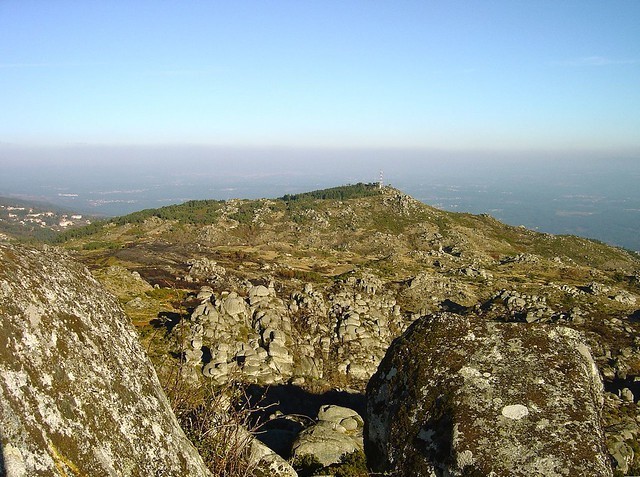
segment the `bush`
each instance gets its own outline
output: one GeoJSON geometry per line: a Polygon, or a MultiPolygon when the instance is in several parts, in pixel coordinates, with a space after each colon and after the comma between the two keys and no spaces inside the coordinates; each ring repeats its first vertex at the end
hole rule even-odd
{"type": "Polygon", "coordinates": [[[356,451],[352,453],[342,455],[339,462],[325,467],[319,462],[316,456],[310,454],[306,454],[296,457],[291,464],[298,473],[300,477],[308,477],[317,474],[326,474],[338,477],[368,477],[369,475],[366,464],[366,457],[362,451],[356,451]]]}
{"type": "Polygon", "coordinates": [[[361,451],[356,451],[349,454],[345,454],[341,457],[340,462],[333,475],[336,477],[368,477],[369,475],[367,468],[365,454],[361,451]]]}
{"type": "Polygon", "coordinates": [[[294,469],[298,473],[299,477],[306,477],[311,476],[315,474],[323,468],[317,457],[311,454],[305,454],[296,457],[291,464],[294,469]]]}
{"type": "Polygon", "coordinates": [[[187,384],[178,367],[161,380],[174,412],[185,434],[189,438],[200,454],[205,464],[215,477],[247,477],[257,475],[257,462],[251,458],[251,445],[253,438],[251,432],[251,416],[255,411],[248,403],[244,387],[230,383],[226,386],[216,387],[210,382],[193,387],[187,384]]]}

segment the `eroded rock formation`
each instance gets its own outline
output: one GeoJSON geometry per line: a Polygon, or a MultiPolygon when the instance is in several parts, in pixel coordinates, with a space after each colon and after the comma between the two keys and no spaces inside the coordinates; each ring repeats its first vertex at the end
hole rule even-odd
{"type": "Polygon", "coordinates": [[[317,422],[300,433],[293,444],[292,453],[293,458],[300,458],[306,455],[312,455],[321,465],[326,466],[337,463],[343,455],[363,450],[362,435],[363,419],[354,411],[348,408],[332,405],[326,405],[321,407],[318,415],[317,422]]]}
{"type": "Polygon", "coordinates": [[[244,298],[235,292],[214,293],[211,287],[203,287],[196,296],[200,302],[187,322],[182,323],[174,331],[174,336],[181,338],[187,361],[198,371],[218,383],[223,383],[231,377],[241,377],[246,380],[263,384],[281,383],[293,378],[295,382],[323,378],[327,370],[341,376],[365,383],[375,371],[392,337],[406,326],[393,297],[381,289],[381,281],[365,273],[362,277],[350,277],[332,287],[327,299],[309,283],[289,297],[279,298],[274,286],[249,285],[244,298]]]}

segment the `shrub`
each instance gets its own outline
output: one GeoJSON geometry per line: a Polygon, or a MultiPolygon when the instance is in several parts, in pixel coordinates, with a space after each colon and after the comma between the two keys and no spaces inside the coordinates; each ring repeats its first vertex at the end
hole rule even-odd
{"type": "Polygon", "coordinates": [[[296,457],[293,461],[292,465],[300,477],[306,477],[311,476],[315,474],[323,468],[317,457],[311,454],[305,454],[296,457]]]}
{"type": "Polygon", "coordinates": [[[345,454],[341,457],[340,462],[333,475],[336,477],[368,477],[369,475],[367,468],[365,454],[361,451],[355,451],[349,454],[345,454]]]}
{"type": "Polygon", "coordinates": [[[309,454],[298,456],[293,460],[292,465],[298,473],[300,477],[307,477],[319,474],[325,474],[337,477],[368,477],[369,475],[366,464],[366,457],[362,451],[355,451],[351,453],[342,455],[339,462],[325,467],[321,464],[316,456],[309,454]]]}
{"type": "Polygon", "coordinates": [[[257,475],[257,462],[251,458],[251,443],[253,438],[251,432],[251,417],[254,411],[246,397],[245,388],[232,383],[218,388],[211,382],[194,386],[188,385],[179,368],[173,370],[161,381],[176,416],[183,430],[200,454],[204,462],[215,477],[247,477],[257,475]]]}

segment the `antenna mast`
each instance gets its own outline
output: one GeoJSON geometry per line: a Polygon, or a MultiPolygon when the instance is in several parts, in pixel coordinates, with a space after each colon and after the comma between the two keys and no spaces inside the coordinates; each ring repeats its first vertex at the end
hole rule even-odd
{"type": "Polygon", "coordinates": [[[381,189],[382,189],[384,185],[383,178],[383,172],[381,169],[379,175],[378,188],[381,189]]]}

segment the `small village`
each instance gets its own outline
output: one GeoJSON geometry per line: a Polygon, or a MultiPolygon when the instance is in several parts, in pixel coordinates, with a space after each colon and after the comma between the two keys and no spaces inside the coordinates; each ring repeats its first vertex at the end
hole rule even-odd
{"type": "Polygon", "coordinates": [[[56,211],[53,207],[49,209],[34,207],[26,204],[22,205],[16,203],[12,205],[6,200],[0,203],[0,229],[14,229],[18,228],[31,229],[47,229],[55,231],[61,231],[73,227],[88,225],[91,223],[91,219],[85,216],[71,212],[64,213],[60,211],[56,211]]]}

